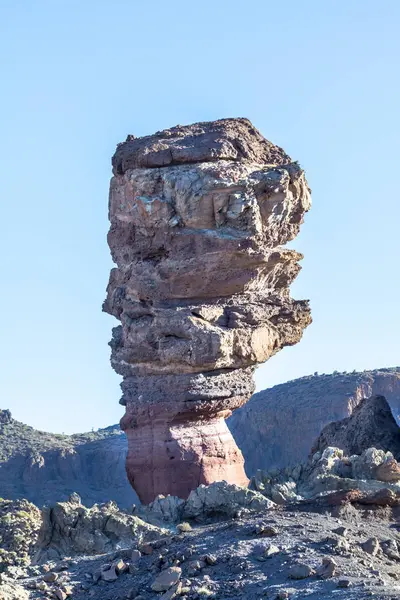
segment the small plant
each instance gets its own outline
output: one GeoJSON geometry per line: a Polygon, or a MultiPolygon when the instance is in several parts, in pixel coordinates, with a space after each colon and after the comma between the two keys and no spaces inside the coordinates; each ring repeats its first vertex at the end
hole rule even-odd
{"type": "Polygon", "coordinates": [[[186,522],[182,522],[177,525],[176,528],[180,533],[185,533],[193,530],[191,526],[190,523],[186,522]]]}
{"type": "Polygon", "coordinates": [[[181,591],[181,595],[189,594],[190,592],[190,587],[182,587],[181,591]]]}
{"type": "Polygon", "coordinates": [[[215,593],[205,587],[202,587],[198,589],[197,588],[197,592],[198,596],[203,597],[213,597],[215,593]]]}

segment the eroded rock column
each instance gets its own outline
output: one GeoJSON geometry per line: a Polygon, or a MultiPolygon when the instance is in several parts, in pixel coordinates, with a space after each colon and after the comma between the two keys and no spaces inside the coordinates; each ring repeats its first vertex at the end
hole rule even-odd
{"type": "Polygon", "coordinates": [[[110,187],[109,217],[111,224],[108,241],[116,267],[111,272],[104,309],[122,322],[113,331],[111,363],[116,372],[123,376],[121,403],[127,407],[120,424],[128,436],[127,474],[142,501],[147,503],[161,493],[186,497],[197,485],[224,479],[230,483],[247,484],[242,455],[225,424],[225,418],[248,400],[254,390],[253,372],[256,365],[265,361],[285,346],[297,343],[311,319],[307,301],[296,301],[289,297],[289,286],[299,271],[300,254],[281,246],[297,235],[304,213],[310,208],[310,194],[302,169],[278,147],[265,140],[247,119],[225,119],[220,121],[176,127],[141,138],[130,137],[118,146],[113,159],[113,176],[110,187]]]}

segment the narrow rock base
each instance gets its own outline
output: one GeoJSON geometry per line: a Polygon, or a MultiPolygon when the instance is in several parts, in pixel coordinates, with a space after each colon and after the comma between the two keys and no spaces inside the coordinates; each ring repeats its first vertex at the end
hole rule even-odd
{"type": "Polygon", "coordinates": [[[241,452],[237,447],[222,415],[208,421],[203,420],[167,423],[148,423],[141,427],[125,429],[128,439],[128,452],[126,466],[128,478],[143,503],[147,504],[160,494],[168,494],[185,499],[189,496],[190,492],[201,484],[209,484],[215,481],[225,481],[242,486],[248,486],[248,479],[244,470],[244,460],[241,452]]]}

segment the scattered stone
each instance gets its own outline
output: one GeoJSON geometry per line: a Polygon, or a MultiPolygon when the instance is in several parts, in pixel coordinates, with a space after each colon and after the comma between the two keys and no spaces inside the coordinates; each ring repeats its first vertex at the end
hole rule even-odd
{"type": "Polygon", "coordinates": [[[150,544],[141,544],[139,548],[139,551],[143,554],[147,555],[151,555],[153,553],[154,549],[152,545],[150,544]]]}
{"type": "Polygon", "coordinates": [[[275,527],[268,525],[264,523],[258,523],[255,527],[254,532],[256,535],[266,537],[273,537],[278,535],[279,533],[278,529],[275,527]]]}
{"type": "Polygon", "coordinates": [[[170,589],[160,596],[160,600],[171,600],[175,598],[180,595],[182,590],[182,586],[181,582],[176,583],[178,584],[173,585],[170,589]]]}
{"type": "Polygon", "coordinates": [[[278,546],[271,544],[265,548],[267,549],[265,550],[264,555],[266,558],[270,558],[275,555],[278,554],[279,554],[280,550],[278,546]]]}
{"type": "Polygon", "coordinates": [[[211,554],[207,554],[204,558],[204,560],[208,566],[213,566],[217,564],[217,558],[215,555],[211,554]]]}
{"type": "Polygon", "coordinates": [[[390,539],[381,543],[381,547],[383,552],[389,559],[393,560],[400,561],[400,555],[398,546],[395,540],[391,539],[390,539]]]}
{"type": "Polygon", "coordinates": [[[49,588],[49,587],[46,582],[42,581],[38,581],[40,582],[36,582],[36,589],[41,591],[46,592],[49,588]]]}
{"type": "Polygon", "coordinates": [[[108,569],[101,572],[101,579],[104,581],[109,582],[113,582],[117,580],[118,579],[118,575],[114,566],[113,566],[108,569]]]}
{"type": "Polygon", "coordinates": [[[363,550],[369,554],[373,555],[371,556],[376,556],[380,549],[381,549],[379,541],[376,537],[371,537],[373,538],[370,538],[366,541],[360,544],[363,550]]]}
{"type": "Polygon", "coordinates": [[[315,574],[315,571],[311,567],[306,564],[302,563],[297,563],[290,568],[288,576],[292,579],[299,580],[307,578],[315,574]]]}
{"type": "Polygon", "coordinates": [[[195,575],[201,571],[206,565],[207,564],[203,561],[196,560],[191,562],[190,562],[188,566],[188,574],[191,575],[195,575]]]}
{"type": "Polygon", "coordinates": [[[287,600],[289,597],[290,599],[290,592],[287,590],[279,590],[275,598],[275,600],[287,600]]]}
{"type": "Polygon", "coordinates": [[[58,577],[59,577],[57,573],[53,572],[48,572],[43,576],[43,580],[48,583],[53,583],[57,581],[58,577]]]}
{"type": "Polygon", "coordinates": [[[347,588],[351,586],[351,581],[347,579],[339,579],[338,583],[338,587],[343,588],[347,588]]]}
{"type": "Polygon", "coordinates": [[[337,528],[332,530],[334,534],[335,533],[343,537],[346,537],[348,534],[348,529],[345,527],[341,526],[337,528]]]}
{"type": "Polygon", "coordinates": [[[169,567],[161,572],[156,578],[151,586],[151,589],[156,592],[164,592],[168,590],[173,586],[177,584],[180,579],[182,571],[180,567],[169,567]]]}
{"type": "Polygon", "coordinates": [[[112,566],[115,570],[118,575],[122,574],[128,571],[129,567],[122,559],[120,559],[115,562],[114,562],[112,566]]]}
{"type": "Polygon", "coordinates": [[[133,549],[131,555],[131,563],[135,564],[138,563],[142,555],[142,554],[139,550],[135,549],[133,549]]]}
{"type": "Polygon", "coordinates": [[[256,560],[261,561],[261,562],[278,554],[280,551],[279,547],[273,544],[258,544],[253,548],[253,552],[255,556],[256,560]]]}
{"type": "Polygon", "coordinates": [[[349,541],[345,539],[340,539],[334,542],[333,549],[337,554],[341,554],[345,555],[351,552],[351,546],[349,541]]]}
{"type": "Polygon", "coordinates": [[[184,522],[177,524],[176,529],[181,533],[185,533],[191,531],[192,531],[192,529],[191,525],[187,522],[184,522]]]}
{"type": "Polygon", "coordinates": [[[332,557],[324,557],[322,561],[322,565],[318,568],[316,572],[317,576],[323,579],[331,578],[336,574],[337,564],[332,557]]]}

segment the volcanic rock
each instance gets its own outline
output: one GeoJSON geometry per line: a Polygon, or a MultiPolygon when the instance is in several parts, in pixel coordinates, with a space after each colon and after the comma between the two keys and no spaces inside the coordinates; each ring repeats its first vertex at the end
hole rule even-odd
{"type": "Polygon", "coordinates": [[[400,469],[399,463],[394,459],[392,454],[375,448],[369,448],[360,455],[345,456],[341,448],[327,447],[322,453],[318,452],[311,457],[307,463],[302,464],[300,469],[289,469],[273,470],[266,472],[259,470],[251,479],[250,488],[258,491],[269,499],[277,499],[276,489],[280,491],[281,496],[279,504],[301,502],[305,499],[317,499],[329,504],[357,503],[362,504],[374,504],[384,506],[397,506],[400,502],[400,482],[396,478],[400,469]],[[383,473],[384,480],[380,480],[379,476],[383,473]]]}
{"type": "Polygon", "coordinates": [[[22,568],[30,564],[30,556],[37,541],[39,532],[41,525],[41,514],[38,508],[26,500],[19,500],[13,501],[0,498],[0,573],[4,571],[10,574],[10,568],[22,568]]]}
{"type": "MultiPolygon", "coordinates": [[[[244,455],[246,472],[251,477],[258,469],[269,470],[273,468],[294,467],[300,462],[306,461],[311,448],[323,429],[330,423],[342,420],[350,416],[363,399],[378,395],[385,397],[396,421],[400,424],[400,367],[361,372],[324,374],[317,373],[278,385],[255,394],[247,404],[237,410],[226,422],[244,455]]],[[[346,453],[360,453],[368,447],[373,446],[396,453],[395,448],[381,446],[378,439],[382,426],[387,427],[390,420],[386,410],[386,416],[377,418],[379,425],[371,438],[365,437],[364,441],[357,437],[362,446],[351,451],[345,447],[346,453]]],[[[341,447],[339,442],[332,439],[327,444],[341,447]]],[[[391,432],[396,431],[391,423],[391,432]]]]}
{"type": "Polygon", "coordinates": [[[202,521],[214,516],[233,518],[242,512],[247,513],[274,509],[276,505],[272,501],[256,491],[222,481],[213,483],[207,486],[203,485],[192,491],[186,501],[172,496],[159,496],[149,505],[141,507],[138,511],[140,516],[147,521],[158,524],[164,522],[175,523],[185,519],[194,519],[202,521]]]}
{"type": "MultiPolygon", "coordinates": [[[[36,562],[44,562],[48,560],[58,560],[63,557],[84,554],[103,554],[130,544],[135,540],[150,541],[167,532],[144,522],[139,518],[118,509],[117,505],[112,502],[102,505],[95,505],[90,508],[75,503],[65,502],[60,502],[51,507],[46,507],[42,512],[42,523],[37,542],[36,562]]],[[[112,568],[119,568],[117,562],[112,568]]]]}
{"type": "Polygon", "coordinates": [[[127,474],[142,502],[148,503],[161,493],[186,498],[198,485],[220,480],[243,485],[247,483],[242,457],[225,423],[225,418],[248,400],[254,390],[253,372],[256,365],[267,360],[284,346],[296,344],[311,320],[308,302],[291,300],[288,288],[298,273],[301,255],[283,246],[297,235],[305,212],[310,208],[310,194],[302,169],[278,147],[265,140],[247,119],[225,119],[214,122],[175,127],[143,138],[128,137],[127,141],[119,145],[113,159],[113,176],[110,186],[109,216],[111,224],[108,241],[116,267],[111,272],[104,309],[122,322],[113,331],[111,363],[114,369],[123,377],[121,402],[127,409],[120,423],[128,438],[127,474]]]}
{"type": "Polygon", "coordinates": [[[0,410],[0,495],[5,498],[16,499],[26,498],[38,506],[49,505],[61,500],[66,500],[71,493],[78,492],[84,504],[89,505],[114,500],[121,506],[127,508],[138,502],[138,498],[126,478],[125,465],[127,450],[126,436],[117,425],[89,432],[70,435],[54,434],[36,430],[29,426],[12,418],[10,410],[0,410]]]}
{"type": "Polygon", "coordinates": [[[178,582],[181,576],[182,571],[180,567],[169,567],[161,572],[157,577],[153,583],[151,587],[152,590],[158,592],[166,591],[178,582]]]}
{"type": "MultiPolygon", "coordinates": [[[[400,459],[400,429],[393,415],[389,405],[384,396],[377,395],[367,399],[362,400],[349,417],[339,421],[331,423],[324,428],[314,444],[311,453],[322,452],[327,446],[334,446],[340,448],[348,455],[361,454],[370,447],[392,452],[394,456],[400,459]]],[[[388,469],[387,478],[391,476],[388,469]]]]}

